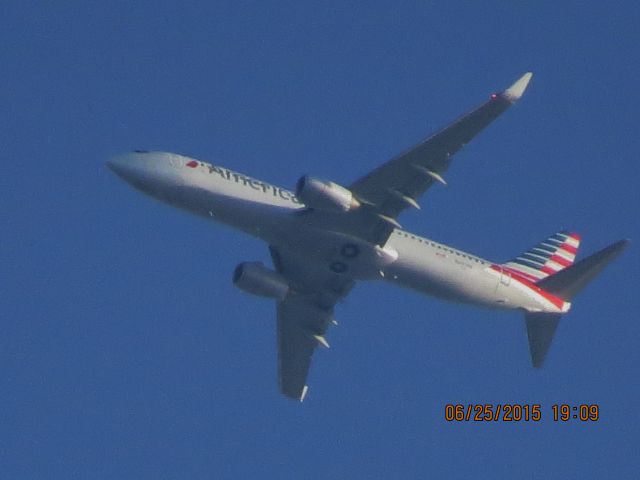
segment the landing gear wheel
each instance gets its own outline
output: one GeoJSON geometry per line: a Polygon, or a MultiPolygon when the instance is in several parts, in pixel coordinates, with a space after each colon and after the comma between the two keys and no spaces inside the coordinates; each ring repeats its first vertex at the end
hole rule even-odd
{"type": "Polygon", "coordinates": [[[346,258],[354,258],[358,256],[360,252],[360,250],[358,246],[354,244],[350,243],[348,243],[343,246],[340,251],[341,255],[345,257],[346,258]]]}

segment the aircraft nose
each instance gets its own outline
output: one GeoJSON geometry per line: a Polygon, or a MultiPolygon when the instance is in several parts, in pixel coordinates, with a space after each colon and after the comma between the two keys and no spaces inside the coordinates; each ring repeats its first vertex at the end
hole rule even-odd
{"type": "Polygon", "coordinates": [[[120,175],[126,167],[125,162],[123,156],[117,156],[109,159],[106,163],[107,167],[115,173],[120,175]]]}
{"type": "Polygon", "coordinates": [[[124,180],[133,185],[136,186],[141,182],[144,175],[144,167],[140,158],[138,158],[140,155],[139,151],[127,154],[114,156],[106,162],[107,167],[124,180]]]}

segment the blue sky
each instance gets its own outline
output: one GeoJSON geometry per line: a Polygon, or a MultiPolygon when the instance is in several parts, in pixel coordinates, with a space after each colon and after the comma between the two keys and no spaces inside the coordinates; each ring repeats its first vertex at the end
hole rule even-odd
{"type": "Polygon", "coordinates": [[[500,478],[629,478],[639,471],[638,301],[638,150],[638,8],[635,3],[521,2],[135,2],[4,2],[0,22],[0,79],[2,147],[0,267],[3,280],[0,289],[0,470],[5,478],[387,478],[391,477],[500,478]],[[423,210],[402,216],[405,228],[496,261],[508,259],[562,228],[583,234],[582,252],[591,252],[621,238],[636,240],[624,255],[585,290],[561,325],[543,371],[531,369],[521,316],[448,304],[380,283],[359,285],[336,311],[341,325],[328,333],[332,349],[316,353],[307,401],[300,406],[277,393],[274,305],[250,297],[231,286],[231,272],[239,261],[268,259],[267,248],[256,240],[166,207],[132,190],[103,167],[108,156],[138,148],[174,151],[216,163],[289,188],[305,172],[347,184],[509,84],[528,69],[536,73],[524,98],[455,158],[447,188],[433,188],[422,201],[423,210]],[[517,403],[542,403],[544,417],[540,423],[446,423],[443,417],[446,403],[517,403]],[[555,423],[551,418],[552,403],[599,403],[602,419],[596,423],[555,423]]]}

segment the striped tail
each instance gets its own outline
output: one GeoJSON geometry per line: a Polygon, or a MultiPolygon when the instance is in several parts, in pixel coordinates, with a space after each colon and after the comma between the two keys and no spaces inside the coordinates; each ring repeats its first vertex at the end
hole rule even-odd
{"type": "Polygon", "coordinates": [[[535,283],[573,264],[580,242],[580,236],[579,234],[562,231],[553,235],[526,252],[512,260],[502,265],[503,268],[517,275],[519,275],[535,283]]]}

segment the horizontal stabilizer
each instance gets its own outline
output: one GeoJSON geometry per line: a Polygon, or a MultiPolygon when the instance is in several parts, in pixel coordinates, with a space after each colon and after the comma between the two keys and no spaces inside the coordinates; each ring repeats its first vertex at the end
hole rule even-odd
{"type": "Polygon", "coordinates": [[[541,368],[553,339],[556,330],[560,320],[561,314],[551,313],[525,313],[525,321],[532,363],[535,368],[541,368]]]}
{"type": "Polygon", "coordinates": [[[629,240],[621,240],[586,258],[556,273],[537,282],[537,286],[548,292],[565,300],[569,301],[593,279],[605,266],[616,258],[626,247],[629,243],[629,240]]]}

